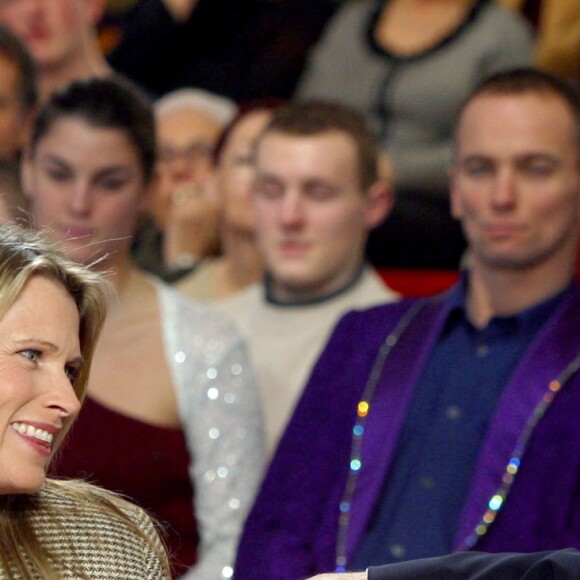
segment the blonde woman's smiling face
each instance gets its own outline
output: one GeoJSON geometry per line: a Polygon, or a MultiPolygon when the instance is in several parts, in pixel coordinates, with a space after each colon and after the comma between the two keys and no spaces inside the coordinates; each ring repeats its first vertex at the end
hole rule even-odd
{"type": "Polygon", "coordinates": [[[29,280],[16,300],[0,320],[0,494],[35,493],[44,481],[46,470],[53,451],[52,445],[61,430],[79,412],[80,404],[72,385],[82,364],[79,340],[79,314],[73,299],[61,285],[45,277],[36,276],[29,280]]]}

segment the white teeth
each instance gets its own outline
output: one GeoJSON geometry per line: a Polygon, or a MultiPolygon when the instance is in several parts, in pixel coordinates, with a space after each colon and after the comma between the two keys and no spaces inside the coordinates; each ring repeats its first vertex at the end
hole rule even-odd
{"type": "Polygon", "coordinates": [[[16,431],[23,435],[35,438],[48,443],[53,443],[54,435],[44,430],[36,428],[30,425],[23,423],[18,423],[16,422],[11,424],[11,427],[16,431]]]}

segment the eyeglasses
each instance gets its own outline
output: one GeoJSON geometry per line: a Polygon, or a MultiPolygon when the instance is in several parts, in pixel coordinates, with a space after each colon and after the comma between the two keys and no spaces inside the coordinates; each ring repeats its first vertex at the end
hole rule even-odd
{"type": "Polygon", "coordinates": [[[163,147],[158,151],[158,161],[162,163],[169,164],[174,162],[179,159],[183,159],[191,164],[208,161],[212,156],[214,148],[214,143],[206,141],[198,141],[181,148],[163,147]]]}

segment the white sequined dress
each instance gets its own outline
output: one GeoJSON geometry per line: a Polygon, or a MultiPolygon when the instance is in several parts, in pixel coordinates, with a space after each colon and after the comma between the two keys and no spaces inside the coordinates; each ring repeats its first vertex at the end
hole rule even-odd
{"type": "Polygon", "coordinates": [[[201,539],[198,562],[183,578],[190,580],[214,580],[231,578],[237,543],[243,522],[251,505],[261,479],[264,465],[264,445],[259,398],[245,346],[239,334],[216,312],[183,296],[167,286],[156,283],[161,309],[167,358],[172,375],[182,422],[191,459],[189,470],[195,493],[195,514],[201,539]]]}

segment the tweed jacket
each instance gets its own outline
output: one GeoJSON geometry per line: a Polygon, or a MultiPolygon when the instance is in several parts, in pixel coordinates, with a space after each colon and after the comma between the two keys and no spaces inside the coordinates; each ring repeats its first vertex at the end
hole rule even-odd
{"type": "MultiPolygon", "coordinates": [[[[454,544],[456,550],[471,548],[486,551],[535,551],[580,546],[580,430],[577,423],[580,406],[580,374],[573,369],[560,391],[552,382],[576,359],[580,350],[580,289],[575,285],[527,349],[505,387],[480,450],[454,544]],[[532,417],[539,419],[525,444],[520,466],[507,490],[502,508],[492,515],[492,524],[478,528],[490,504],[497,506],[497,495],[506,476],[506,469],[532,417]],[[544,414],[536,412],[539,404],[554,398],[544,414]],[[488,533],[475,535],[476,528],[488,533]]],[[[339,528],[339,510],[347,482],[356,409],[381,345],[403,316],[418,301],[407,301],[348,314],[341,320],[317,364],[277,452],[247,523],[239,548],[236,579],[291,580],[334,569],[339,528]]],[[[446,294],[426,300],[392,350],[381,373],[364,428],[360,451],[361,464],[350,506],[348,526],[343,528],[347,561],[352,558],[366,530],[382,493],[412,395],[444,324],[450,307],[446,294]]]]}
{"type": "MultiPolygon", "coordinates": [[[[109,499],[117,509],[134,522],[143,533],[144,537],[140,536],[121,518],[102,510],[96,495],[93,502],[90,495],[80,501],[65,488],[48,480],[37,495],[34,508],[29,517],[37,537],[42,545],[59,559],[58,571],[60,579],[73,580],[88,578],[92,580],[165,580],[169,577],[165,570],[165,553],[153,524],[148,515],[140,508],[112,494],[109,499]]],[[[0,578],[6,577],[0,569],[0,578]]],[[[88,484],[82,485],[90,490],[88,484]]]]}

